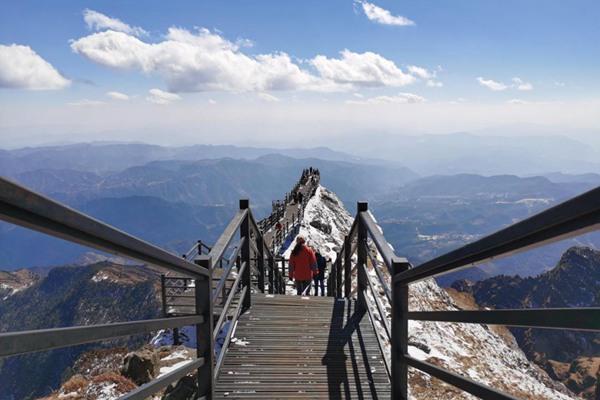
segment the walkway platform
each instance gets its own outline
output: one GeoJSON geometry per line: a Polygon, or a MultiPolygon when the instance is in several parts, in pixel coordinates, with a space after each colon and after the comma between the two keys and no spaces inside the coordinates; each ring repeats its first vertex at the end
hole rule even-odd
{"type": "Polygon", "coordinates": [[[326,297],[310,297],[252,294],[252,308],[240,317],[234,334],[236,339],[230,346],[217,379],[215,398],[226,399],[390,399],[389,380],[373,327],[367,315],[356,309],[356,301],[326,297]]]}

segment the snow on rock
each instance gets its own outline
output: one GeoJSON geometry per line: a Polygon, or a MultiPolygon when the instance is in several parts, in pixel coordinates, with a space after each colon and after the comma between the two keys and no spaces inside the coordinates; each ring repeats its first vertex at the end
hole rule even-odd
{"type": "MultiPolygon", "coordinates": [[[[320,250],[323,255],[333,261],[336,259],[336,254],[341,248],[343,244],[344,236],[348,233],[352,223],[353,218],[345,208],[343,204],[334,193],[319,185],[314,195],[308,202],[305,208],[303,220],[299,232],[306,240],[308,244],[316,250],[320,250]]],[[[284,253],[285,259],[289,257],[294,246],[290,246],[284,253]]]]}
{"type": "MultiPolygon", "coordinates": [[[[546,373],[527,359],[524,353],[516,346],[514,339],[507,330],[500,334],[497,330],[484,325],[410,321],[409,328],[409,354],[413,357],[445,368],[523,399],[576,399],[562,385],[550,379],[546,373]]],[[[321,250],[324,255],[334,261],[343,244],[344,236],[349,232],[353,219],[335,194],[320,186],[307,205],[299,234],[303,235],[311,247],[321,250]],[[325,231],[322,226],[331,227],[331,234],[325,231]]],[[[411,285],[409,304],[410,310],[459,310],[457,304],[434,280],[430,279],[411,285]]],[[[410,397],[414,399],[470,399],[475,398],[410,367],[410,397]]],[[[389,315],[391,309],[381,285],[377,283],[378,298],[389,315]]],[[[374,321],[379,336],[387,340],[383,321],[374,321]]],[[[376,256],[379,261],[377,266],[389,282],[389,275],[380,257],[376,256]]],[[[378,282],[375,271],[371,268],[368,272],[374,282],[378,282]]],[[[375,309],[373,296],[369,296],[374,315],[378,315],[375,309]]],[[[390,347],[388,342],[386,349],[388,360],[390,347]]],[[[289,258],[291,247],[284,255],[289,258]]]]}

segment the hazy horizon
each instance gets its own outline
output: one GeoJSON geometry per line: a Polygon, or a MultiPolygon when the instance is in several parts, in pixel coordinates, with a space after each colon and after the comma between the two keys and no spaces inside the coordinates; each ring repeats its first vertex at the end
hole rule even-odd
{"type": "Polygon", "coordinates": [[[50,6],[27,1],[5,4],[0,21],[0,148],[11,148],[57,142],[140,141],[165,145],[204,143],[284,147],[297,147],[306,142],[333,147],[348,137],[384,133],[396,135],[442,134],[461,132],[503,136],[564,135],[600,148],[600,105],[599,54],[595,50],[600,34],[597,28],[600,4],[590,0],[567,6],[562,1],[460,1],[448,6],[413,0],[400,3],[388,1],[338,0],[329,2],[235,4],[231,7],[217,2],[181,2],[175,7],[156,1],[146,2],[142,13],[135,3],[55,2],[50,6]]]}

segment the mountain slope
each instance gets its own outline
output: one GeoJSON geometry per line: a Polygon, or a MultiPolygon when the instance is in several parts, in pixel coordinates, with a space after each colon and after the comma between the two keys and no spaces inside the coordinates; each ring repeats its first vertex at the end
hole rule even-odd
{"type": "MultiPolygon", "coordinates": [[[[0,332],[95,324],[154,318],[159,315],[158,284],[158,272],[137,266],[124,266],[106,262],[80,267],[61,267],[53,269],[46,277],[35,284],[5,299],[0,301],[0,332]]],[[[59,386],[63,372],[68,368],[81,353],[93,347],[125,345],[138,346],[145,339],[141,337],[133,337],[128,339],[71,347],[26,355],[6,358],[0,361],[0,400],[15,400],[41,396],[47,394],[51,389],[59,386]]]]}
{"type": "MultiPolygon", "coordinates": [[[[452,371],[464,374],[476,380],[508,392],[520,398],[529,399],[549,398],[556,399],[572,399],[565,388],[551,380],[545,372],[528,360],[510,335],[506,332],[502,334],[486,326],[475,324],[452,324],[411,321],[409,328],[410,341],[409,352],[412,356],[444,367],[452,371]]],[[[340,249],[344,236],[349,230],[352,218],[342,203],[333,192],[321,186],[306,207],[304,220],[300,232],[311,246],[321,249],[331,257],[340,249]],[[314,226],[331,226],[331,235],[314,226]],[[318,224],[310,223],[319,220],[318,224]]],[[[449,295],[432,280],[428,280],[410,286],[410,310],[456,310],[460,307],[449,295]]],[[[457,399],[470,398],[459,391],[411,369],[410,378],[412,399],[457,399]]]]}
{"type": "MultiPolygon", "coordinates": [[[[553,308],[576,307],[600,307],[600,251],[585,247],[572,247],[565,252],[558,263],[553,269],[535,277],[522,278],[518,276],[499,276],[478,282],[459,281],[452,284],[455,289],[472,294],[478,304],[485,307],[501,308],[553,308]]],[[[578,393],[586,392],[593,399],[597,376],[600,372],[596,364],[585,362],[581,357],[594,357],[600,362],[600,334],[574,331],[512,328],[519,344],[530,358],[546,368],[550,374],[566,382],[570,388],[578,393]],[[591,376],[584,383],[569,382],[571,375],[560,370],[565,369],[570,372],[592,368],[589,372],[591,376]]]]}

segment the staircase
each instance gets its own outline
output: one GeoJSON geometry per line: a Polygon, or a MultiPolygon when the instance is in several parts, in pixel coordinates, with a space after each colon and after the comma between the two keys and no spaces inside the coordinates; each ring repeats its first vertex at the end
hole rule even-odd
{"type": "Polygon", "coordinates": [[[233,399],[387,399],[390,395],[390,384],[372,324],[354,300],[336,299],[329,297],[310,297],[256,294],[252,297],[253,303],[252,308],[240,317],[235,332],[235,339],[231,342],[218,376],[215,389],[215,398],[233,399]]]}

